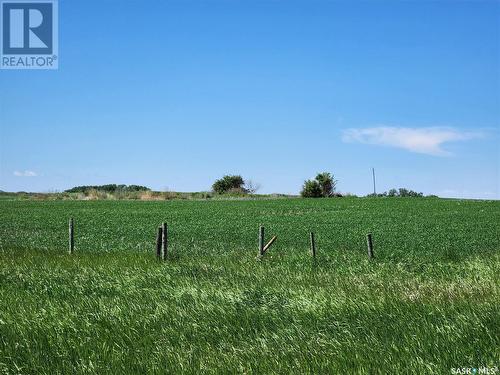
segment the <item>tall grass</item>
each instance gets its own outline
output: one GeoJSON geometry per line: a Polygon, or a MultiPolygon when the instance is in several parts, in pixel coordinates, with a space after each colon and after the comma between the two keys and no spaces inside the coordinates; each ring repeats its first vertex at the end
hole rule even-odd
{"type": "Polygon", "coordinates": [[[122,202],[104,201],[82,202],[0,202],[0,371],[11,373],[324,373],[451,373],[451,367],[497,367],[500,359],[499,233],[500,205],[496,202],[396,199],[294,200],[242,201],[122,202]],[[154,257],[155,228],[164,220],[170,224],[172,257],[168,263],[157,263],[154,257]],[[257,261],[257,227],[264,223],[267,235],[278,234],[278,241],[261,261],[257,261]],[[66,254],[68,216],[75,217],[77,251],[72,257],[66,254]],[[319,254],[315,261],[307,254],[309,230],[315,230],[319,254]],[[375,261],[367,261],[364,234],[374,232],[375,261]]]}

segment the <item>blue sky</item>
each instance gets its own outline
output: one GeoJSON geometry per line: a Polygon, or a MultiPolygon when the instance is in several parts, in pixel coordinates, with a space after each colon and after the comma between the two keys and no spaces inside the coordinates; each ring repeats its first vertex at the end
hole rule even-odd
{"type": "Polygon", "coordinates": [[[333,172],[339,181],[339,191],[363,194],[371,192],[371,167],[376,168],[379,191],[402,186],[430,194],[453,197],[500,199],[500,137],[500,1],[389,2],[273,1],[78,1],[59,0],[59,69],[55,71],[0,70],[0,189],[10,191],[54,191],[84,184],[118,183],[146,185],[159,190],[193,191],[208,190],[216,177],[235,172],[261,185],[261,193],[298,193],[304,180],[324,170],[333,172]]]}

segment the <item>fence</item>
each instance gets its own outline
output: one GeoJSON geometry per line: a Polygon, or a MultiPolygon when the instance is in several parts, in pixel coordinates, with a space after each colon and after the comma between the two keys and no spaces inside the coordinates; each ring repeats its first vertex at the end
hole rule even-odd
{"type": "MultiPolygon", "coordinates": [[[[168,261],[168,227],[167,223],[162,223],[162,225],[157,228],[156,243],[156,256],[159,261],[168,261]]],[[[277,236],[275,234],[265,245],[265,228],[261,225],[259,229],[258,239],[259,249],[257,258],[259,259],[263,257],[269,249],[277,240],[277,236]]],[[[75,249],[75,233],[74,218],[69,218],[69,254],[73,254],[75,249]]],[[[371,233],[367,234],[367,240],[368,258],[373,260],[374,256],[373,237],[371,233]]],[[[314,232],[309,232],[310,244],[310,253],[313,258],[316,258],[317,250],[314,232]]]]}

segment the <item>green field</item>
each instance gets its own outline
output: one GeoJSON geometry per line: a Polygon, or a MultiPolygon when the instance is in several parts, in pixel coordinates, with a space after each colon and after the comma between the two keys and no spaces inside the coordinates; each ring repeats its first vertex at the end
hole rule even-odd
{"type": "Polygon", "coordinates": [[[429,199],[390,199],[344,198],[311,200],[303,199],[138,202],[134,201],[0,201],[0,373],[14,374],[143,373],[382,373],[450,374],[453,367],[494,367],[500,364],[500,202],[429,199]],[[154,251],[156,227],[163,221],[169,223],[171,259],[165,263],[156,262],[154,251]],[[259,223],[265,226],[267,239],[277,234],[278,240],[262,260],[256,260],[259,223]],[[71,256],[67,254],[69,216],[75,218],[76,252],[71,256]],[[369,261],[366,256],[366,233],[373,233],[376,259],[369,261]],[[316,233],[318,256],[314,261],[308,253],[310,230],[316,233]]]}

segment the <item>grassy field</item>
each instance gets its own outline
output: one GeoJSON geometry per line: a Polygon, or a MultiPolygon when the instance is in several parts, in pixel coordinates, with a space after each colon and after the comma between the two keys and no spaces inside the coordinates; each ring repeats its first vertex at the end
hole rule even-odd
{"type": "Polygon", "coordinates": [[[155,202],[110,201],[0,201],[0,373],[78,374],[83,373],[370,373],[449,373],[456,367],[494,367],[500,364],[500,202],[423,199],[290,199],[234,201],[177,201],[155,202]],[[169,222],[171,258],[167,263],[158,263],[154,256],[155,231],[162,221],[169,222]],[[262,260],[256,260],[258,224],[265,225],[267,239],[276,234],[279,239],[262,260]],[[76,254],[67,255],[67,218],[76,218],[76,254]],[[365,235],[373,232],[376,260],[367,261],[365,235]],[[318,255],[315,261],[308,255],[308,233],[316,232],[318,255]]]}

